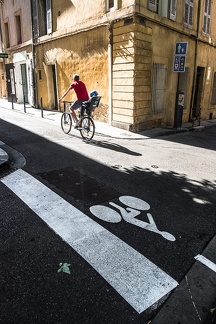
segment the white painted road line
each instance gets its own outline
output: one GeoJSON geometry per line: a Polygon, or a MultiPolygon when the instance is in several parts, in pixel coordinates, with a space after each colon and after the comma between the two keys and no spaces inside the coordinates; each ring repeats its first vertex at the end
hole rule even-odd
{"type": "Polygon", "coordinates": [[[216,264],[211,261],[205,257],[201,255],[198,255],[194,258],[199,261],[203,264],[207,266],[209,268],[215,272],[216,272],[216,264]]]}
{"type": "Polygon", "coordinates": [[[10,189],[42,219],[65,241],[87,261],[138,313],[141,313],[167,294],[179,284],[176,281],[144,256],[131,247],[63,199],[37,180],[24,171],[19,169],[0,180],[10,189]]]}

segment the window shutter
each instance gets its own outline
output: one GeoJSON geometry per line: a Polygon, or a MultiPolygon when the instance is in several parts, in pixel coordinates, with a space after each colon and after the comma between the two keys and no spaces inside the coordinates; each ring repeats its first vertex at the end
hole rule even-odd
{"type": "Polygon", "coordinates": [[[154,12],[157,12],[157,0],[148,0],[148,9],[154,12]]]}
{"type": "Polygon", "coordinates": [[[189,0],[185,0],[184,15],[184,23],[187,24],[188,24],[188,20],[189,6],[189,0]]]}
{"type": "Polygon", "coordinates": [[[38,2],[37,0],[33,0],[32,3],[33,20],[33,32],[34,38],[38,38],[39,36],[39,32],[38,17],[38,2]]]}
{"type": "Polygon", "coordinates": [[[193,0],[190,0],[189,7],[189,12],[188,23],[189,27],[191,27],[192,29],[193,25],[193,0]]]}
{"type": "Polygon", "coordinates": [[[211,33],[210,32],[210,25],[211,11],[211,0],[209,0],[208,12],[207,21],[207,34],[211,33]]]}
{"type": "Polygon", "coordinates": [[[203,32],[206,32],[207,28],[207,0],[205,0],[204,15],[203,30],[203,32]]]}
{"type": "Polygon", "coordinates": [[[209,34],[210,32],[210,26],[211,10],[211,0],[205,0],[204,14],[203,31],[204,33],[209,34]]]}
{"type": "Polygon", "coordinates": [[[193,0],[185,0],[184,17],[184,21],[185,25],[191,28],[193,27],[193,0]]]}
{"type": "Polygon", "coordinates": [[[170,0],[170,19],[174,21],[176,20],[176,14],[177,0],[170,0]]]}
{"type": "Polygon", "coordinates": [[[156,113],[164,111],[164,106],[165,108],[164,101],[166,89],[166,73],[167,69],[165,65],[163,64],[157,63],[153,63],[153,67],[152,88],[152,110],[155,114],[156,113]]]}
{"type": "Polygon", "coordinates": [[[52,32],[52,7],[51,9],[52,4],[51,0],[46,0],[46,16],[47,20],[46,18],[47,24],[47,34],[51,34],[52,32]]]}

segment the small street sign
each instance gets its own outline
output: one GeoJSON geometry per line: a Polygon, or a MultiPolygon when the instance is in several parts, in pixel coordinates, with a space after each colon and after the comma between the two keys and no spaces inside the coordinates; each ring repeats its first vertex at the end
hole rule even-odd
{"type": "Polygon", "coordinates": [[[0,58],[8,58],[9,56],[9,54],[7,53],[0,53],[0,58]]]}
{"type": "Polygon", "coordinates": [[[185,55],[187,54],[188,42],[176,42],[175,51],[175,55],[185,55]]]}
{"type": "Polygon", "coordinates": [[[185,56],[180,56],[179,68],[179,72],[185,72],[185,68],[186,56],[184,55],[185,56]]]}
{"type": "Polygon", "coordinates": [[[186,55],[185,57],[185,55],[179,56],[180,55],[175,55],[174,57],[173,72],[185,72],[186,55]]]}

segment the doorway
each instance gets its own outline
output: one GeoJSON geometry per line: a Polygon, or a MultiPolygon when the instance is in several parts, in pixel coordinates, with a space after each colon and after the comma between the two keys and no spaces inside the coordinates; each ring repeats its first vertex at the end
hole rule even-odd
{"type": "Polygon", "coordinates": [[[203,86],[204,76],[205,68],[198,66],[197,69],[196,80],[195,89],[193,106],[192,111],[192,118],[200,119],[201,113],[201,105],[203,86]]]}
{"type": "Polygon", "coordinates": [[[49,108],[57,110],[58,108],[58,103],[57,90],[56,71],[56,65],[54,64],[49,64],[45,66],[45,69],[47,77],[48,98],[48,106],[49,108]]]}
{"type": "Polygon", "coordinates": [[[24,102],[28,102],[28,88],[27,79],[26,64],[22,64],[20,65],[21,67],[21,72],[22,84],[23,96],[23,100],[24,102]]]}
{"type": "Polygon", "coordinates": [[[10,63],[5,65],[6,67],[6,72],[7,88],[8,102],[12,102],[13,99],[13,102],[16,102],[16,94],[15,81],[14,68],[14,64],[12,63],[10,63]]]}

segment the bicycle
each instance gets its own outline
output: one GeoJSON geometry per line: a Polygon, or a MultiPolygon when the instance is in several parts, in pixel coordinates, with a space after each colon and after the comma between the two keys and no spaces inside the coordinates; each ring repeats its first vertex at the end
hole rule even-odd
{"type": "MultiPolygon", "coordinates": [[[[83,102],[81,107],[80,116],[80,125],[77,129],[79,130],[81,135],[84,140],[90,141],[94,137],[95,131],[95,125],[92,116],[93,111],[98,107],[101,98],[100,96],[97,96],[93,97],[88,101],[83,102]]],[[[62,115],[61,120],[61,127],[64,133],[67,134],[70,132],[73,124],[73,122],[76,127],[76,123],[73,119],[70,112],[69,111],[65,111],[62,115]]]]}

